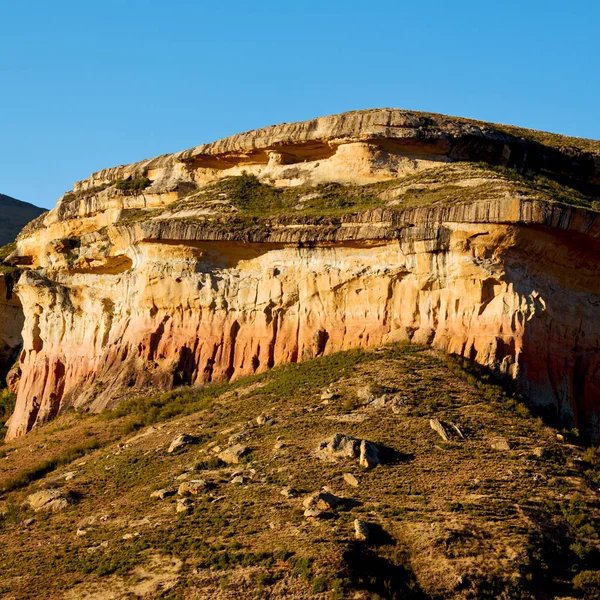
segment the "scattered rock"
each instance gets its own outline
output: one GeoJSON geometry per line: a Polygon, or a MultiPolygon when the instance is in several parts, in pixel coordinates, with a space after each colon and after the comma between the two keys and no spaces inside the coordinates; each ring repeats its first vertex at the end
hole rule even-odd
{"type": "Polygon", "coordinates": [[[359,483],[357,478],[353,475],[350,473],[344,473],[343,476],[344,482],[349,485],[353,487],[358,487],[359,483]]]}
{"type": "Polygon", "coordinates": [[[174,495],[177,491],[177,489],[173,487],[166,487],[168,488],[163,488],[155,491],[150,494],[150,498],[157,498],[161,500],[165,499],[167,497],[174,495]]]}
{"type": "Polygon", "coordinates": [[[365,522],[358,520],[360,519],[355,519],[354,524],[355,534],[355,538],[360,541],[368,541],[370,534],[368,526],[365,522]]]}
{"type": "Polygon", "coordinates": [[[325,516],[326,515],[325,511],[319,509],[315,507],[311,508],[307,508],[304,512],[304,516],[307,518],[321,518],[325,516]]]}
{"type": "Polygon", "coordinates": [[[298,495],[298,493],[294,488],[290,487],[285,487],[281,490],[280,494],[286,498],[296,498],[298,495]]]}
{"type": "Polygon", "coordinates": [[[335,415],[329,415],[325,416],[325,419],[337,422],[356,422],[360,423],[365,421],[368,416],[363,413],[349,413],[351,414],[335,415]]]}
{"type": "Polygon", "coordinates": [[[176,482],[177,481],[181,481],[189,479],[190,475],[191,476],[189,472],[185,472],[175,477],[176,482]]]}
{"type": "Polygon", "coordinates": [[[323,401],[327,400],[327,401],[339,398],[340,394],[335,390],[331,388],[328,388],[322,392],[320,398],[323,401]]]}
{"type": "Polygon", "coordinates": [[[431,428],[439,434],[441,438],[445,441],[449,441],[449,436],[446,430],[438,418],[431,418],[429,422],[431,428]]]}
{"type": "Polygon", "coordinates": [[[365,440],[362,440],[360,446],[360,454],[359,463],[363,468],[367,469],[371,469],[375,467],[379,464],[379,453],[377,447],[373,444],[365,440]]]}
{"type": "Polygon", "coordinates": [[[67,472],[64,476],[65,481],[69,481],[73,479],[75,477],[76,473],[77,472],[70,471],[72,472],[67,472]]]}
{"type": "Polygon", "coordinates": [[[542,447],[535,447],[533,450],[533,454],[538,458],[543,458],[545,454],[545,449],[542,447]]]}
{"type": "Polygon", "coordinates": [[[503,438],[499,438],[493,441],[492,441],[491,445],[492,449],[500,451],[506,451],[511,450],[512,446],[506,439],[503,438]]]}
{"type": "Polygon", "coordinates": [[[70,505],[69,501],[62,490],[57,488],[50,488],[52,489],[43,490],[30,495],[27,497],[27,501],[31,507],[35,512],[43,511],[48,512],[57,512],[66,508],[70,505]]]}
{"type": "Polygon", "coordinates": [[[303,503],[303,507],[307,509],[315,507],[322,510],[329,510],[340,504],[341,499],[328,492],[323,491],[319,492],[315,492],[304,499],[303,503]]]}
{"type": "Polygon", "coordinates": [[[249,450],[248,447],[240,444],[237,444],[220,452],[218,456],[222,461],[228,464],[238,464],[241,457],[248,453],[249,450]]]}
{"type": "Polygon", "coordinates": [[[193,507],[193,502],[189,498],[177,499],[176,510],[177,513],[188,513],[192,511],[193,507]]]}
{"type": "Polygon", "coordinates": [[[556,434],[556,437],[557,441],[561,442],[561,443],[565,441],[565,437],[561,434],[556,434]]]}
{"type": "Polygon", "coordinates": [[[196,438],[187,434],[180,434],[172,441],[167,451],[168,453],[172,453],[188,445],[194,444],[196,442],[196,438]]]}
{"type": "Polygon", "coordinates": [[[181,496],[193,495],[197,495],[206,490],[207,486],[206,482],[203,480],[192,480],[183,482],[179,487],[177,493],[181,496]]]}
{"type": "Polygon", "coordinates": [[[236,485],[240,485],[244,483],[244,479],[243,476],[239,475],[234,477],[233,477],[230,482],[232,484],[236,485]]]}
{"type": "Polygon", "coordinates": [[[370,384],[365,386],[358,389],[356,393],[359,400],[364,404],[371,404],[375,401],[382,401],[384,406],[387,396],[388,390],[384,387],[374,384],[370,384]]]}
{"type": "Polygon", "coordinates": [[[260,426],[266,425],[270,425],[274,423],[274,421],[270,416],[263,413],[257,417],[256,418],[256,423],[260,426]]]}
{"type": "Polygon", "coordinates": [[[360,440],[356,438],[342,434],[336,433],[330,438],[321,442],[317,450],[317,454],[322,458],[326,460],[335,460],[347,458],[357,458],[359,455],[360,440]]]}
{"type": "Polygon", "coordinates": [[[276,441],[273,447],[274,452],[275,451],[283,449],[285,447],[285,443],[283,441],[277,440],[279,441],[276,441]]]}
{"type": "Polygon", "coordinates": [[[76,536],[78,537],[82,537],[86,535],[87,533],[87,529],[82,528],[78,528],[76,532],[76,536]]]}

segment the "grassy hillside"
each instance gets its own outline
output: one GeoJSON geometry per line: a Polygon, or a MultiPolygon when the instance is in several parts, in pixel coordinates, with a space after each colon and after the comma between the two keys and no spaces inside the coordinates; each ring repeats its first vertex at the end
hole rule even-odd
{"type": "Polygon", "coordinates": [[[5,598],[38,598],[42,588],[46,598],[478,598],[598,597],[600,586],[598,486],[600,482],[600,454],[577,446],[575,432],[559,434],[531,415],[526,406],[455,361],[421,346],[395,345],[368,352],[355,350],[279,368],[264,374],[201,389],[184,389],[130,401],[99,417],[69,413],[45,427],[0,448],[0,541],[2,568],[0,595],[5,598]],[[378,446],[381,464],[366,471],[353,457],[328,463],[314,454],[321,441],[337,433],[368,440],[378,446]],[[57,513],[34,512],[23,503],[31,493],[46,488],[59,489],[70,505],[57,513]],[[161,499],[150,497],[153,491],[197,480],[207,483],[180,514],[176,512],[178,494],[161,499]],[[341,500],[318,519],[304,516],[303,499],[324,488],[341,500]],[[238,464],[228,465],[218,458],[218,452],[240,444],[247,447],[238,464]],[[173,453],[166,452],[171,442],[181,433],[190,434],[192,443],[173,453]],[[366,522],[370,535],[366,542],[355,538],[354,519],[366,522]],[[429,426],[432,418],[440,419],[449,437],[446,442],[429,426]]]}
{"type": "Polygon", "coordinates": [[[24,226],[44,212],[44,210],[28,203],[20,201],[6,195],[0,194],[0,247],[13,241],[24,226]]]}

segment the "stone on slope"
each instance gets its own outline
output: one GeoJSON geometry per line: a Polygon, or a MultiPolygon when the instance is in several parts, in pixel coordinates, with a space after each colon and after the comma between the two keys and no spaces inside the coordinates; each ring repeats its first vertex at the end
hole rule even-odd
{"type": "Polygon", "coordinates": [[[441,438],[445,441],[449,441],[449,436],[446,430],[440,420],[436,418],[430,418],[429,422],[431,429],[438,433],[441,438]]]}
{"type": "Polygon", "coordinates": [[[379,453],[377,447],[369,441],[362,440],[360,446],[360,454],[359,463],[363,468],[367,469],[371,469],[375,467],[379,464],[379,453]]]}
{"type": "Polygon", "coordinates": [[[355,538],[360,541],[368,541],[370,534],[369,528],[367,524],[359,519],[355,519],[354,522],[355,538]]]}
{"type": "Polygon", "coordinates": [[[303,507],[307,509],[312,507],[316,507],[322,510],[329,510],[337,506],[341,503],[341,499],[333,494],[323,491],[315,492],[306,497],[303,501],[303,507]]]}
{"type": "Polygon", "coordinates": [[[196,442],[196,438],[187,434],[180,434],[172,441],[167,451],[168,453],[172,453],[188,445],[194,444],[196,442]]]}
{"type": "Polygon", "coordinates": [[[356,438],[339,433],[337,433],[327,439],[322,441],[317,450],[317,455],[324,460],[334,461],[347,458],[357,458],[359,455],[360,440],[356,438]]]}
{"type": "Polygon", "coordinates": [[[207,483],[203,480],[192,480],[188,481],[181,483],[178,489],[177,493],[181,496],[194,495],[198,495],[203,492],[207,489],[207,483]]]}
{"type": "Polygon", "coordinates": [[[349,485],[353,487],[358,487],[359,483],[357,478],[352,474],[350,473],[344,473],[343,476],[344,482],[349,485]]]}
{"type": "Polygon", "coordinates": [[[68,507],[70,503],[62,489],[55,488],[44,490],[32,494],[27,497],[27,501],[32,509],[36,512],[44,511],[45,512],[57,512],[68,507]]]}
{"type": "Polygon", "coordinates": [[[168,487],[153,491],[150,495],[150,498],[157,498],[162,500],[177,493],[177,488],[173,487],[168,487]]]}
{"type": "Polygon", "coordinates": [[[249,449],[248,447],[240,444],[235,445],[227,448],[219,453],[218,456],[224,463],[229,464],[238,464],[243,456],[248,453],[249,449]]]}

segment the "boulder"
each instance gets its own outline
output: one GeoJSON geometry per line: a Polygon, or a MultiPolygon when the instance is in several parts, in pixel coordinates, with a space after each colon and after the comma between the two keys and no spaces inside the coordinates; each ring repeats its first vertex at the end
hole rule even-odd
{"type": "Polygon", "coordinates": [[[344,473],[343,476],[344,482],[349,485],[353,487],[358,487],[359,483],[357,478],[352,474],[350,473],[344,473]]]}
{"type": "Polygon", "coordinates": [[[431,418],[429,422],[430,426],[434,431],[438,433],[441,438],[445,441],[449,441],[450,438],[446,430],[438,418],[431,418]]]}
{"type": "Polygon", "coordinates": [[[359,457],[360,440],[356,438],[339,433],[335,433],[332,437],[321,442],[317,450],[317,455],[321,458],[325,460],[335,461],[340,459],[349,458],[355,458],[359,457]]]}
{"type": "Polygon", "coordinates": [[[172,453],[188,445],[190,445],[196,442],[196,438],[187,434],[180,434],[172,441],[167,451],[168,453],[172,453]]]}
{"type": "Polygon", "coordinates": [[[320,508],[313,507],[311,508],[307,508],[304,512],[304,516],[307,518],[322,518],[326,515],[325,511],[318,509],[320,508]]]}
{"type": "Polygon", "coordinates": [[[219,453],[217,457],[227,464],[238,464],[241,457],[248,453],[249,450],[248,447],[240,444],[238,444],[227,448],[219,453]]]}
{"type": "Polygon", "coordinates": [[[355,519],[354,523],[355,537],[358,541],[368,541],[370,534],[369,528],[367,524],[359,519],[355,519]]]}
{"type": "Polygon", "coordinates": [[[177,513],[188,513],[192,511],[193,507],[193,502],[188,498],[177,499],[176,510],[177,513]]]}
{"type": "Polygon", "coordinates": [[[500,451],[507,451],[511,450],[512,446],[506,439],[502,438],[497,438],[491,442],[491,445],[492,449],[500,451]]]}
{"type": "Polygon", "coordinates": [[[545,454],[545,449],[542,447],[535,447],[533,450],[533,454],[538,458],[543,458],[545,454]]]}
{"type": "Polygon", "coordinates": [[[325,511],[325,510],[329,510],[335,507],[341,503],[341,499],[333,494],[323,491],[315,492],[304,499],[303,506],[306,509],[315,507],[325,511]]]}
{"type": "Polygon", "coordinates": [[[379,464],[379,453],[377,447],[369,441],[362,440],[360,446],[360,454],[359,463],[363,468],[367,469],[371,469],[375,467],[379,464]]]}
{"type": "Polygon", "coordinates": [[[231,479],[230,483],[236,485],[240,485],[244,483],[244,479],[243,476],[239,475],[237,475],[231,479]]]}
{"type": "Polygon", "coordinates": [[[180,496],[197,495],[206,490],[207,486],[206,482],[203,480],[190,480],[182,483],[179,487],[177,492],[180,496]]]}
{"type": "Polygon", "coordinates": [[[32,494],[27,497],[27,501],[32,509],[36,512],[44,511],[45,512],[57,512],[68,507],[70,503],[65,494],[61,489],[55,488],[44,490],[32,494]]]}
{"type": "Polygon", "coordinates": [[[162,500],[177,493],[177,489],[173,487],[167,487],[154,491],[150,494],[150,498],[157,498],[162,500]]]}

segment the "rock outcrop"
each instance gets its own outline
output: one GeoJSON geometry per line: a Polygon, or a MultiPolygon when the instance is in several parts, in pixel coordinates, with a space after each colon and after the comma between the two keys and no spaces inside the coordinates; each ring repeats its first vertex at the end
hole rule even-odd
{"type": "Polygon", "coordinates": [[[494,171],[457,172],[456,161],[485,161],[543,174],[567,196],[587,205],[600,193],[600,155],[592,151],[546,145],[481,124],[391,110],[359,112],[259,130],[176,154],[96,173],[60,200],[57,207],[25,229],[10,260],[28,267],[15,288],[25,315],[19,379],[12,384],[19,396],[7,435],[14,438],[71,406],[97,412],[144,388],[190,385],[235,378],[282,364],[354,347],[367,347],[400,340],[426,343],[477,362],[515,381],[531,397],[592,437],[600,433],[600,319],[599,214],[589,209],[551,201],[545,188],[532,187],[530,195],[494,171]],[[296,208],[273,213],[266,201],[263,216],[249,216],[214,184],[245,173],[273,189],[299,189],[296,208]],[[304,208],[316,195],[329,202],[329,182],[375,190],[364,208],[310,213],[304,208]],[[207,190],[215,190],[210,202],[193,203],[207,190]],[[430,173],[427,185],[414,178],[430,173]]]}
{"type": "Polygon", "coordinates": [[[8,371],[16,359],[21,345],[21,333],[24,322],[24,318],[20,303],[17,296],[14,292],[15,276],[11,274],[2,274],[0,271],[0,378],[4,379],[8,371]]]}

